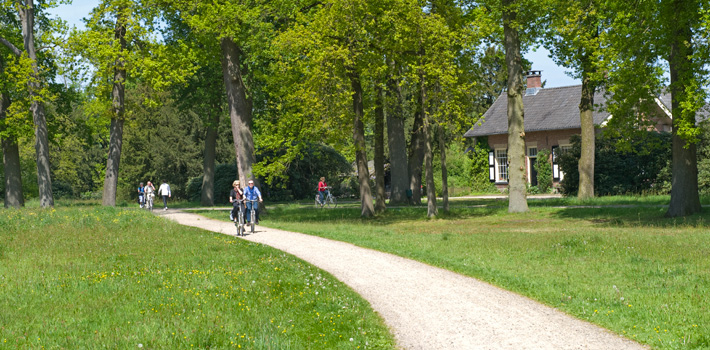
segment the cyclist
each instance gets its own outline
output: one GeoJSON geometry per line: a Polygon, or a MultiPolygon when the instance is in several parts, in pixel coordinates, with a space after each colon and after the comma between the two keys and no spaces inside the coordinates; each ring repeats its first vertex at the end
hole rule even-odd
{"type": "Polygon", "coordinates": [[[140,182],[137,192],[138,192],[138,197],[139,207],[142,208],[144,207],[145,201],[145,188],[143,182],[140,182]]]}
{"type": "Polygon", "coordinates": [[[230,214],[230,220],[233,221],[238,217],[239,211],[243,210],[245,204],[240,204],[240,202],[243,198],[243,191],[240,186],[240,181],[236,179],[233,183],[233,188],[230,192],[229,202],[233,204],[233,208],[230,214]]]}
{"type": "Polygon", "coordinates": [[[254,201],[258,200],[258,202],[263,202],[260,192],[258,188],[254,186],[253,180],[248,180],[248,187],[244,189],[243,193],[245,197],[248,201],[246,203],[246,216],[247,222],[251,222],[250,213],[253,206],[255,211],[256,217],[254,223],[257,224],[259,223],[259,216],[258,203],[251,202],[249,201],[254,201]]]}
{"type": "Polygon", "coordinates": [[[319,203],[322,204],[324,203],[326,194],[327,194],[327,187],[328,187],[325,181],[325,177],[321,177],[320,180],[318,184],[318,189],[319,203]]]}
{"type": "Polygon", "coordinates": [[[148,181],[147,184],[144,189],[145,193],[145,197],[147,199],[145,200],[152,199],[155,193],[155,188],[151,181],[148,181]]]}

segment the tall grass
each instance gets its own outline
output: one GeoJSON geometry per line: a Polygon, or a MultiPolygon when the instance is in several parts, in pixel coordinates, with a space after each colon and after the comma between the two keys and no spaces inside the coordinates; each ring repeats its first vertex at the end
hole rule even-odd
{"type": "Polygon", "coordinates": [[[492,200],[469,200],[452,202],[452,210],[434,219],[426,219],[426,208],[407,207],[389,210],[375,219],[361,219],[359,208],[346,206],[332,210],[318,210],[296,205],[273,206],[263,223],[267,226],[330,238],[407,257],[481,279],[530,297],[658,349],[710,349],[710,236],[708,212],[687,218],[668,219],[663,217],[668,197],[607,197],[581,203],[575,200],[530,201],[530,211],[522,214],[507,214],[507,202],[492,200]]]}
{"type": "Polygon", "coordinates": [[[331,276],[291,256],[267,247],[226,236],[181,226],[138,210],[85,206],[52,210],[29,209],[19,210],[0,210],[0,348],[66,348],[70,349],[113,348],[183,349],[188,348],[210,349],[237,348],[260,349],[394,349],[392,336],[368,303],[331,276]]]}

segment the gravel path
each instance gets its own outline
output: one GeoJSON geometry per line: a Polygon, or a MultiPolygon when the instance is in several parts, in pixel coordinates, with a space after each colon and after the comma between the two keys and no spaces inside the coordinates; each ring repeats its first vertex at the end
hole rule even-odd
{"type": "MultiPolygon", "coordinates": [[[[371,303],[372,307],[381,315],[396,337],[399,346],[407,349],[646,349],[639,344],[615,335],[608,331],[521,296],[468,277],[411,260],[345,243],[307,235],[257,226],[256,232],[243,238],[250,241],[265,244],[298,257],[328,272],[349,286],[371,303]]],[[[232,223],[209,219],[199,215],[179,212],[169,212],[163,216],[182,224],[234,236],[236,230],[232,223]]]]}

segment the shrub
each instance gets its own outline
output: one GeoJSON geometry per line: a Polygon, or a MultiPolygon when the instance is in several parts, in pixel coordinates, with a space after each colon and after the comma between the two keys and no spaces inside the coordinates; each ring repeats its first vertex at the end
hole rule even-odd
{"type": "Polygon", "coordinates": [[[467,152],[468,156],[467,169],[469,169],[468,183],[473,192],[498,192],[494,184],[490,182],[489,175],[489,170],[488,155],[491,150],[488,144],[487,138],[481,137],[482,138],[477,138],[472,151],[467,152]]]}
{"type": "MultiPolygon", "coordinates": [[[[646,132],[635,135],[628,139],[622,139],[618,137],[608,137],[602,134],[597,137],[595,148],[595,195],[637,194],[661,191],[663,179],[659,176],[668,165],[671,157],[671,135],[667,133],[646,132]],[[623,143],[626,147],[619,147],[623,143]]],[[[581,152],[581,137],[576,135],[571,138],[572,144],[571,150],[560,154],[559,163],[560,169],[565,173],[562,183],[561,190],[564,195],[577,195],[579,176],[577,166],[581,152]]]]}
{"type": "MultiPolygon", "coordinates": [[[[227,164],[219,164],[215,165],[214,192],[214,204],[229,204],[229,194],[232,188],[232,182],[238,178],[237,168],[235,163],[231,163],[227,164]]],[[[189,178],[187,185],[187,197],[189,201],[199,202],[201,198],[202,180],[203,180],[202,176],[189,178]]]]}
{"type": "Polygon", "coordinates": [[[539,193],[548,193],[552,186],[552,166],[549,160],[550,151],[546,149],[543,149],[538,152],[537,156],[537,160],[535,163],[535,169],[537,172],[537,180],[539,193]]]}

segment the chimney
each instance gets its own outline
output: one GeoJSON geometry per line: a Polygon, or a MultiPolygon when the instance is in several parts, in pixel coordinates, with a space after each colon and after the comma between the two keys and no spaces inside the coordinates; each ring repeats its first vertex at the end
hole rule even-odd
{"type": "Polygon", "coordinates": [[[542,89],[541,74],[541,70],[532,70],[527,72],[526,73],[527,78],[526,82],[527,86],[525,95],[536,95],[539,90],[542,89]]]}

